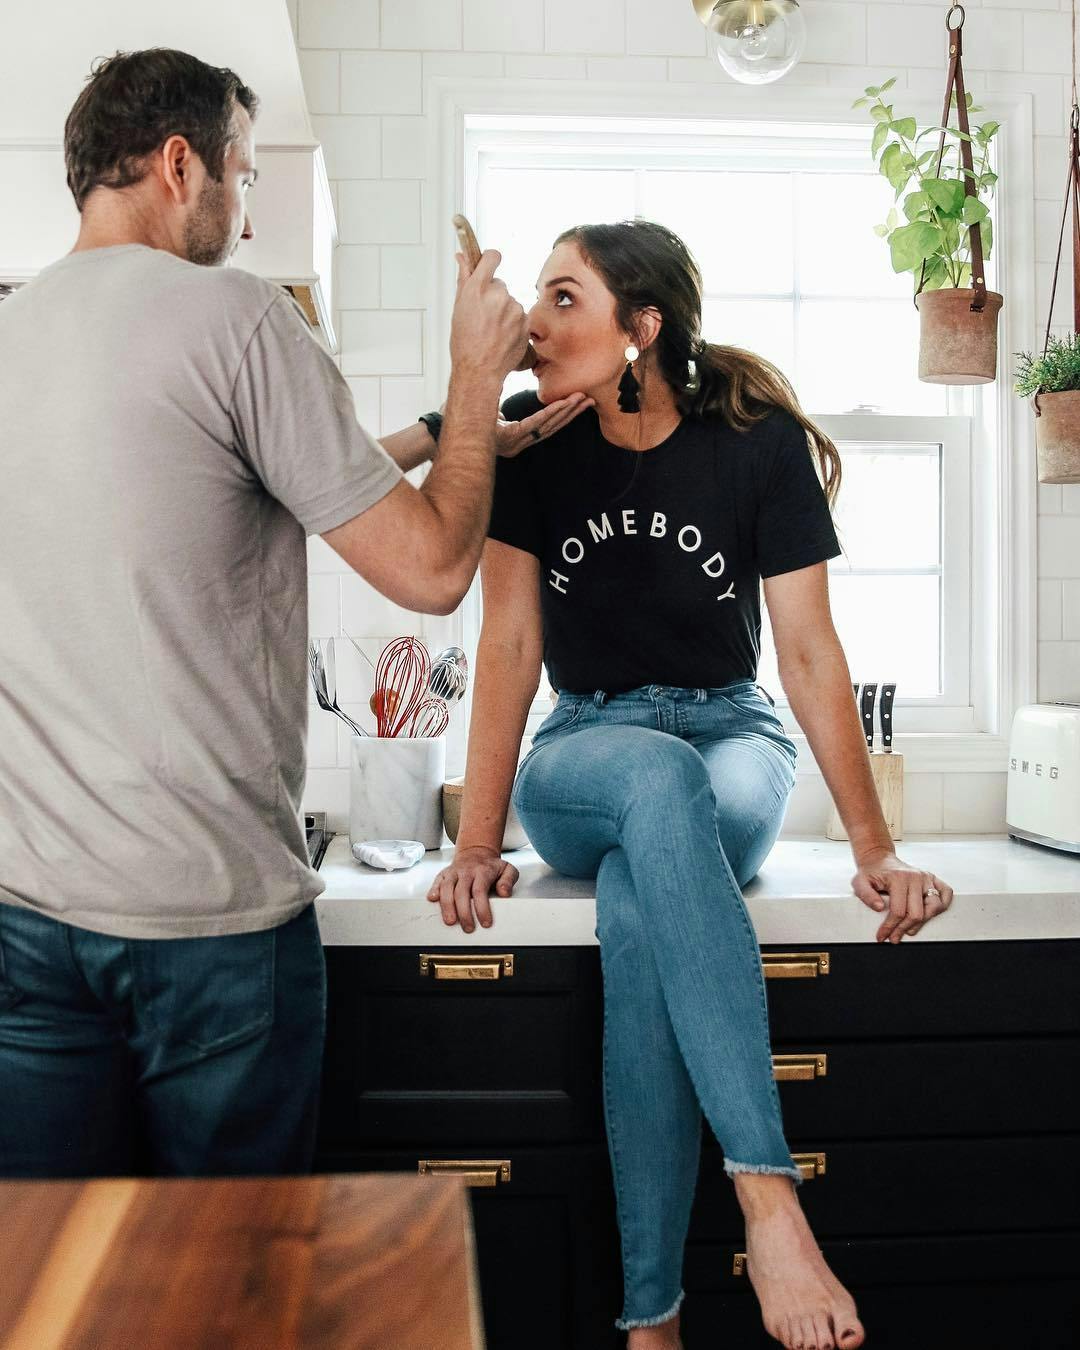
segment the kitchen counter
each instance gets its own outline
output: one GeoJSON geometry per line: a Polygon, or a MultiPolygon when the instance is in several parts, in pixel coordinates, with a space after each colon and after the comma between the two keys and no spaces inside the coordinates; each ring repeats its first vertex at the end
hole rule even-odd
{"type": "MultiPolygon", "coordinates": [[[[565,877],[551,869],[529,848],[503,855],[522,873],[512,897],[493,900],[494,925],[469,934],[443,923],[439,909],[424,898],[435,876],[453,857],[452,847],[432,852],[408,872],[384,873],[353,861],[347,835],[333,838],[321,868],[327,889],[315,903],[324,945],[387,946],[595,946],[595,882],[565,877]]],[[[935,873],[955,889],[953,905],[910,942],[1080,938],[1080,857],[996,835],[968,836],[914,835],[896,845],[902,860],[935,873]]],[[[818,839],[779,840],[759,874],[743,891],[760,944],[872,943],[881,916],[865,907],[851,892],[850,881],[855,869],[847,842],[818,839]]]]}

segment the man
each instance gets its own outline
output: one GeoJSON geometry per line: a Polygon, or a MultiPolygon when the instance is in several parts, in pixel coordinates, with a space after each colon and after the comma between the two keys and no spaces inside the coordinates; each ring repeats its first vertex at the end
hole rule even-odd
{"type": "MultiPolygon", "coordinates": [[[[434,449],[424,425],[389,438],[390,453],[358,427],[349,390],[283,290],[226,264],[252,231],[243,200],[256,175],[252,126],[257,98],[235,75],[180,52],[158,49],[114,56],[97,67],[71,111],[64,131],[68,182],[82,217],[76,248],[0,305],[0,417],[4,490],[0,505],[0,1174],[23,1176],[296,1172],[310,1167],[323,1034],[324,968],[312,902],[323,886],[309,865],[299,810],[306,761],[306,534],[319,533],[380,592],[409,609],[447,614],[461,601],[476,568],[489,516],[498,396],[527,339],[522,309],[492,276],[499,255],[486,254],[471,277],[461,268],[451,336],[452,374],[437,460],[419,491],[402,477],[434,449]]],[[[549,420],[521,430],[541,433],[570,410],[546,410],[549,420]]]]}

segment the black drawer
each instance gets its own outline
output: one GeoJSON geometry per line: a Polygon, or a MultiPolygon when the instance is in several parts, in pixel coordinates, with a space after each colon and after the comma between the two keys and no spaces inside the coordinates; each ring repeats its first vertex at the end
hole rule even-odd
{"type": "MultiPolygon", "coordinates": [[[[897,944],[839,944],[783,949],[809,956],[817,951],[828,955],[829,972],[812,978],[766,978],[772,1038],[779,1042],[811,1038],[868,1039],[907,1037],[1036,1035],[1058,1033],[1080,1034],[1080,941],[928,942],[916,937],[897,944]]],[[[782,967],[775,947],[765,947],[766,962],[782,967]]],[[[805,959],[800,968],[813,969],[805,959]]]]}
{"type": "Polygon", "coordinates": [[[789,1136],[815,1133],[834,1138],[926,1137],[1080,1131],[1080,1037],[946,1040],[817,1041],[781,1042],[773,1037],[773,1056],[824,1055],[825,1075],[779,1084],[785,1129],[789,1136]]]}
{"type": "Polygon", "coordinates": [[[519,1142],[551,1143],[604,1137],[600,1094],[602,1001],[596,948],[524,948],[513,954],[513,975],[504,974],[503,949],[471,949],[479,958],[466,973],[481,977],[436,979],[436,971],[460,974],[453,966],[454,949],[430,949],[426,974],[421,971],[419,950],[332,948],[327,950],[329,997],[320,1136],[325,1146],[384,1146],[437,1137],[447,1143],[511,1138],[519,1142]]]}
{"type": "MultiPolygon", "coordinates": [[[[1074,1275],[1080,1258],[1080,1232],[1066,1234],[876,1240],[845,1243],[823,1241],[822,1251],[837,1276],[851,1291],[867,1331],[866,1350],[1030,1350],[1074,1350],[1080,1318],[1080,1284],[1074,1275]]],[[[721,1343],[745,1350],[775,1350],[776,1342],[763,1331],[758,1305],[747,1276],[731,1276],[734,1245],[695,1244],[688,1249],[683,1275],[687,1294],[682,1320],[686,1350],[706,1350],[721,1343]]]]}
{"type": "Polygon", "coordinates": [[[545,1150],[465,1151],[384,1151],[320,1156],[317,1166],[322,1171],[388,1171],[416,1173],[420,1159],[464,1159],[474,1168],[482,1162],[510,1162],[510,1182],[470,1189],[488,1350],[614,1350],[621,1342],[613,1326],[622,1304],[616,1220],[607,1156],[603,1149],[572,1146],[545,1150]]]}
{"type": "MultiPolygon", "coordinates": [[[[1033,1231],[1068,1230],[1080,1224],[1080,1174],[1075,1166],[1080,1137],[1047,1136],[858,1142],[789,1137],[792,1153],[809,1167],[812,1158],[823,1171],[799,1187],[799,1199],[817,1238],[982,1233],[1002,1230],[1033,1231]]],[[[703,1155],[690,1231],[692,1240],[739,1241],[745,1230],[732,1181],[724,1174],[720,1150],[706,1147],[703,1155]]]]}

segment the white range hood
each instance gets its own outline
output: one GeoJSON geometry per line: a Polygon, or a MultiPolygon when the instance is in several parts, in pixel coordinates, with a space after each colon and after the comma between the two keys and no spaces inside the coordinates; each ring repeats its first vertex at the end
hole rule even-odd
{"type": "Polygon", "coordinates": [[[4,45],[7,57],[0,87],[0,283],[21,283],[70,250],[78,233],[78,214],[66,185],[62,143],[64,121],[97,57],[154,46],[180,48],[211,64],[232,68],[261,100],[255,128],[259,181],[247,194],[256,238],[240,244],[234,263],[293,290],[331,351],[337,346],[331,320],[332,254],[338,236],[322,152],[312,134],[286,0],[183,0],[182,5],[153,0],[34,0],[5,9],[4,45]]]}

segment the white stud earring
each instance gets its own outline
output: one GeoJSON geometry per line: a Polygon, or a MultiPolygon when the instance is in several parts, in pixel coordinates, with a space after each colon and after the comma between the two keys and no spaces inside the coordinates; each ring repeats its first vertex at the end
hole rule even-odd
{"type": "Polygon", "coordinates": [[[638,348],[632,344],[625,349],[624,356],[627,361],[630,362],[637,360],[640,354],[638,348]]]}

